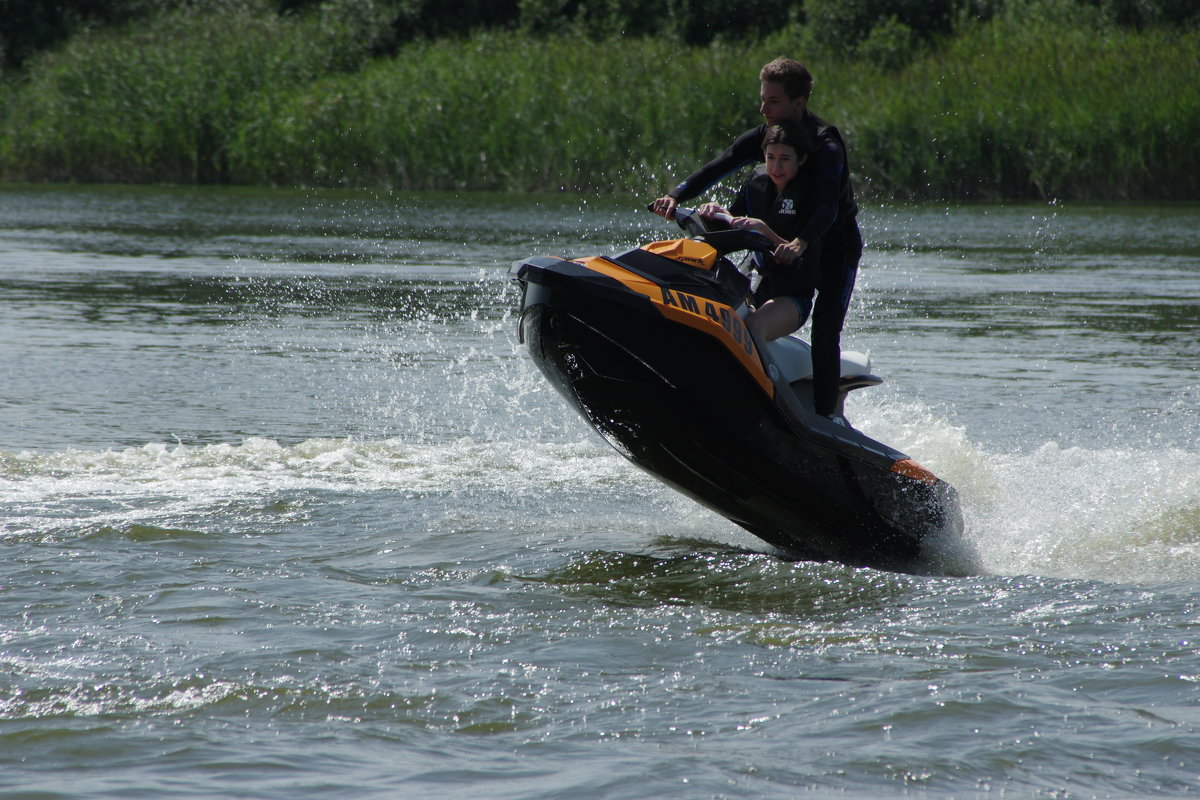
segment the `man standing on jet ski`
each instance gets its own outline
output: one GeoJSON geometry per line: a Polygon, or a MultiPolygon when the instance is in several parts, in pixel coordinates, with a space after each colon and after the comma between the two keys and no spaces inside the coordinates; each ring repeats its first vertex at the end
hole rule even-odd
{"type": "Polygon", "coordinates": [[[862,251],[862,241],[856,218],[858,211],[851,184],[845,144],[838,130],[812,114],[807,108],[814,80],[806,67],[793,59],[778,58],[760,69],[760,110],[765,123],[740,135],[724,153],[689,176],[672,191],[652,203],[651,210],[671,220],[679,202],[693,199],[734,171],[762,158],[762,142],[768,126],[787,120],[809,127],[818,141],[816,149],[809,157],[805,169],[811,170],[814,212],[803,236],[777,246],[774,255],[778,262],[789,263],[820,240],[820,281],[812,317],[812,346],[815,411],[823,416],[835,417],[840,371],[840,338],[862,251]]]}

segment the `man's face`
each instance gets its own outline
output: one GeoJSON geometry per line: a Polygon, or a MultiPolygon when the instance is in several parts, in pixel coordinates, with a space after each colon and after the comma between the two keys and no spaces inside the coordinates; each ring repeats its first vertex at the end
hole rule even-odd
{"type": "Polygon", "coordinates": [[[760,90],[760,112],[767,124],[775,124],[781,121],[800,117],[806,103],[806,98],[801,97],[793,99],[788,97],[781,83],[771,82],[762,82],[760,90]]]}

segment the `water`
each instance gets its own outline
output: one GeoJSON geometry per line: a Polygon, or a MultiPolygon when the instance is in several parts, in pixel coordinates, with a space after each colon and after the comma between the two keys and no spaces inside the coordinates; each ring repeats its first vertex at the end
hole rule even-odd
{"type": "Polygon", "coordinates": [[[508,263],[531,253],[592,254],[671,234],[666,225],[626,202],[573,197],[5,186],[0,194],[0,797],[402,798],[1187,797],[1200,793],[1200,465],[1200,208],[1193,206],[892,206],[863,211],[867,255],[844,341],[871,354],[888,383],[852,398],[847,412],[860,429],[909,453],[960,488],[967,522],[954,573],[912,575],[781,560],[766,546],[627,465],[564,406],[516,345],[508,263]]]}

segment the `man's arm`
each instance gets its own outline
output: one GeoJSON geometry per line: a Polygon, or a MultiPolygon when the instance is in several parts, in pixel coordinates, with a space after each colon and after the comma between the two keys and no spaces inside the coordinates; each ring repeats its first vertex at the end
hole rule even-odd
{"type": "Polygon", "coordinates": [[[673,219],[675,209],[679,203],[693,199],[734,171],[748,164],[762,160],[761,143],[765,127],[759,126],[740,135],[727,150],[715,159],[690,175],[674,189],[651,204],[651,209],[656,213],[668,219],[673,219]]]}
{"type": "Polygon", "coordinates": [[[761,144],[764,131],[761,125],[742,134],[719,156],[690,175],[667,195],[679,202],[685,202],[698,196],[734,171],[749,164],[761,161],[763,157],[761,144]]]}
{"type": "Polygon", "coordinates": [[[841,148],[835,141],[827,140],[812,154],[815,181],[814,186],[815,209],[798,238],[809,243],[814,242],[826,233],[837,220],[839,203],[845,159],[841,148]]]}

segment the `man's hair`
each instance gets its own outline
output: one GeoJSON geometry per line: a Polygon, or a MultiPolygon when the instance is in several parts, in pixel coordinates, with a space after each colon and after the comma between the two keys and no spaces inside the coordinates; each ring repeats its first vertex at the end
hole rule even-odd
{"type": "Polygon", "coordinates": [[[767,127],[761,145],[764,151],[769,144],[781,144],[793,147],[799,155],[806,155],[816,150],[818,142],[812,126],[794,120],[785,120],[767,127]]]}
{"type": "Polygon", "coordinates": [[[779,57],[765,65],[761,69],[759,75],[760,82],[780,83],[789,99],[795,99],[799,97],[810,98],[814,81],[810,72],[803,64],[793,59],[785,57],[779,57]]]}

